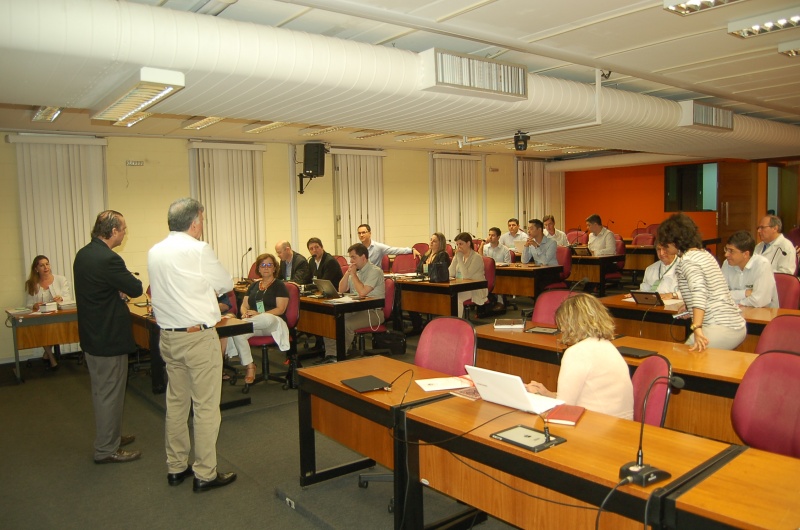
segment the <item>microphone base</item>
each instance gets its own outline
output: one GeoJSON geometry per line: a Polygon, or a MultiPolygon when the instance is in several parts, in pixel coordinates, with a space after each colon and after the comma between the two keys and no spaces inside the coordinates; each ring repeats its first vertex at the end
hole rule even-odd
{"type": "Polygon", "coordinates": [[[632,479],[631,483],[645,487],[671,478],[671,474],[667,472],[646,464],[639,466],[635,460],[620,467],[619,478],[622,479],[630,477],[632,479]]]}

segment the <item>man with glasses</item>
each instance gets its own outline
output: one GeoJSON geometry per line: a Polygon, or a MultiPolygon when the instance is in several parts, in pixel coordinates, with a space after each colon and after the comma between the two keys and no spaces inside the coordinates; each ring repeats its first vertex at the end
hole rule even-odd
{"type": "Polygon", "coordinates": [[[299,285],[303,285],[311,282],[308,262],[303,256],[293,251],[288,241],[280,241],[275,246],[275,251],[280,261],[280,267],[279,278],[284,281],[290,281],[299,285]]]}
{"type": "Polygon", "coordinates": [[[769,262],[763,255],[753,254],[755,247],[755,241],[752,235],[746,231],[739,231],[730,236],[725,247],[726,260],[722,266],[722,272],[730,290],[731,296],[735,303],[741,306],[756,307],[768,307],[775,308],[779,307],[777,290],[774,275],[769,262]]]}
{"type": "Polygon", "coordinates": [[[419,259],[420,255],[418,251],[409,247],[393,247],[371,240],[371,227],[367,224],[362,224],[358,226],[358,237],[362,245],[366,247],[368,251],[370,263],[382,269],[382,260],[385,255],[414,254],[415,257],[419,259]]]}
{"type": "Polygon", "coordinates": [[[761,241],[755,248],[755,254],[764,256],[770,263],[773,272],[791,274],[795,274],[797,265],[797,259],[795,255],[795,250],[791,242],[782,235],[782,222],[780,218],[774,215],[767,215],[762,219],[757,231],[761,241]]]}

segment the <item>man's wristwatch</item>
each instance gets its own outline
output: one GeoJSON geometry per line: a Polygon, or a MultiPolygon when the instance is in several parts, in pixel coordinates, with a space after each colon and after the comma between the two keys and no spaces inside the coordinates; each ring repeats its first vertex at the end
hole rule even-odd
{"type": "Polygon", "coordinates": [[[699,329],[703,327],[702,323],[698,325],[693,324],[690,326],[690,330],[693,331],[694,331],[697,329],[699,329]]]}

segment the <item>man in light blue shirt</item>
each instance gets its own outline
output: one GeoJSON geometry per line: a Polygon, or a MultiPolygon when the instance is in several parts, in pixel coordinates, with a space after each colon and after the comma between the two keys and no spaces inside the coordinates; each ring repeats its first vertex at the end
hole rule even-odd
{"type": "Polygon", "coordinates": [[[418,251],[409,247],[392,247],[382,243],[371,241],[371,227],[367,224],[362,224],[358,226],[358,235],[360,242],[367,248],[369,262],[382,269],[382,260],[385,255],[414,254],[415,257],[420,258],[420,255],[418,251]]]}
{"type": "Polygon", "coordinates": [[[544,236],[544,226],[541,220],[537,219],[532,219],[528,221],[528,228],[527,232],[528,238],[525,244],[521,261],[525,263],[533,262],[538,265],[558,265],[556,257],[556,250],[557,244],[555,240],[544,236]]]}
{"type": "Polygon", "coordinates": [[[488,232],[487,238],[481,245],[481,246],[478,252],[484,256],[492,258],[497,263],[511,263],[511,258],[509,249],[504,245],[498,242],[501,232],[498,227],[491,227],[488,232]]]}
{"type": "Polygon", "coordinates": [[[527,241],[527,236],[523,231],[519,230],[519,220],[515,218],[508,219],[508,230],[510,231],[500,236],[500,243],[508,248],[512,253],[515,249],[515,241],[527,241]]]}

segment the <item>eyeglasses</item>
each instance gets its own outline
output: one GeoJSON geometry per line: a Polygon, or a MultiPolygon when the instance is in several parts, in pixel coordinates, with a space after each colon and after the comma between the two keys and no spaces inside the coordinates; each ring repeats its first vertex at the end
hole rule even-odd
{"type": "Polygon", "coordinates": [[[761,230],[769,228],[773,228],[772,227],[771,225],[766,225],[762,226],[757,226],[757,230],[761,230]]]}
{"type": "Polygon", "coordinates": [[[725,247],[724,251],[726,255],[727,254],[731,254],[742,253],[739,249],[731,247],[725,247]]]}
{"type": "Polygon", "coordinates": [[[262,263],[258,266],[261,268],[272,268],[274,265],[272,263],[266,262],[264,263],[262,263]]]}

